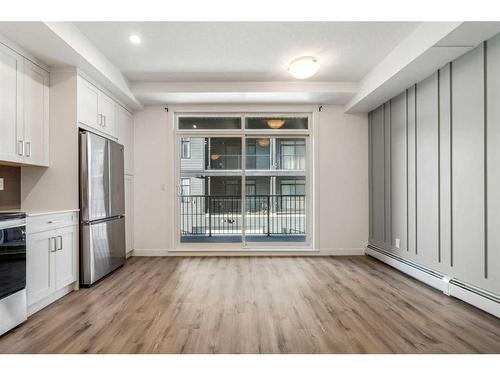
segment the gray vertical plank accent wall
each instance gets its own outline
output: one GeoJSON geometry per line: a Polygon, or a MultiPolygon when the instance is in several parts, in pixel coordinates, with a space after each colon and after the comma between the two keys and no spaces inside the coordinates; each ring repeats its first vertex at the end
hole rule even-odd
{"type": "Polygon", "coordinates": [[[453,247],[454,259],[453,266],[456,277],[479,286],[483,286],[484,244],[484,112],[483,51],[482,44],[458,59],[453,64],[452,110],[453,114],[452,152],[453,196],[453,247]]]}
{"type": "Polygon", "coordinates": [[[439,201],[440,205],[440,216],[440,248],[442,269],[449,269],[451,259],[451,196],[450,192],[451,186],[451,122],[450,112],[451,110],[450,83],[450,65],[448,64],[440,70],[439,79],[440,79],[439,102],[439,161],[440,197],[439,201]]]}
{"type": "Polygon", "coordinates": [[[487,70],[486,100],[487,130],[487,171],[488,175],[487,184],[487,233],[488,237],[487,260],[486,269],[488,277],[488,283],[493,291],[500,293],[500,179],[500,68],[500,33],[497,36],[488,41],[487,46],[486,64],[487,70]]]}
{"type": "Polygon", "coordinates": [[[385,135],[384,139],[385,155],[385,214],[385,236],[384,236],[386,248],[390,250],[393,244],[392,237],[392,229],[391,206],[391,177],[392,173],[391,156],[391,109],[391,103],[390,101],[384,105],[384,129],[385,135]]]}
{"type": "Polygon", "coordinates": [[[500,33],[495,37],[445,66],[429,77],[371,112],[371,215],[373,234],[370,244],[396,253],[400,256],[469,284],[500,295],[500,33]],[[395,238],[401,238],[401,250],[394,249],[395,238]]]}
{"type": "Polygon", "coordinates": [[[406,253],[407,247],[407,212],[406,208],[407,198],[407,182],[406,175],[407,171],[406,146],[407,136],[406,127],[406,92],[394,98],[391,102],[390,110],[391,144],[391,153],[394,157],[391,161],[391,203],[392,241],[394,251],[398,253],[402,251],[406,253]],[[400,241],[400,248],[396,249],[395,241],[397,237],[400,241]]]}
{"type": "Polygon", "coordinates": [[[384,213],[385,209],[385,171],[385,158],[384,135],[384,111],[383,106],[372,112],[372,153],[373,157],[372,162],[372,168],[373,178],[372,182],[373,188],[372,194],[373,204],[373,244],[380,246],[384,246],[385,225],[385,217],[384,213]]]}
{"type": "Polygon", "coordinates": [[[417,197],[417,254],[422,263],[427,266],[434,266],[438,262],[439,244],[439,194],[438,167],[439,163],[438,146],[438,77],[436,73],[417,84],[417,114],[416,119],[417,143],[417,183],[416,187],[417,197]]]}
{"type": "Polygon", "coordinates": [[[415,86],[413,86],[407,90],[408,120],[408,148],[407,152],[408,158],[408,200],[407,204],[408,212],[408,255],[410,259],[416,257],[416,177],[415,160],[416,152],[415,121],[416,117],[415,112],[415,86]]]}

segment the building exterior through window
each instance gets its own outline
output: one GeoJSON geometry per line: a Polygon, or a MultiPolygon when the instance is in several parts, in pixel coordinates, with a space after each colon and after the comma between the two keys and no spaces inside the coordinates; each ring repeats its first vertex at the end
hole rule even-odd
{"type": "MultiPolygon", "coordinates": [[[[239,136],[222,134],[179,136],[180,159],[180,243],[207,242],[243,242],[267,243],[276,242],[302,243],[306,241],[307,231],[307,136],[289,136],[275,131],[265,136],[265,128],[261,135],[245,134],[239,136]]],[[[203,124],[203,119],[195,118],[196,124],[178,122],[189,130],[209,126],[203,124]]],[[[221,120],[222,126],[233,126],[235,122],[221,120]]],[[[211,118],[209,122],[213,127],[217,123],[211,118]]],[[[299,126],[295,118],[293,127],[299,126]]]]}

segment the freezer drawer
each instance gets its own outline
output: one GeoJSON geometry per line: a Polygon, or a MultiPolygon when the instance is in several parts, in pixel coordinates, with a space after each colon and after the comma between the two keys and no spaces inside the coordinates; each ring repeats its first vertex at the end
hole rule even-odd
{"type": "Polygon", "coordinates": [[[125,217],[101,220],[89,223],[83,223],[81,226],[81,251],[80,274],[81,285],[89,286],[124,264],[126,257],[125,232],[125,217]]]}

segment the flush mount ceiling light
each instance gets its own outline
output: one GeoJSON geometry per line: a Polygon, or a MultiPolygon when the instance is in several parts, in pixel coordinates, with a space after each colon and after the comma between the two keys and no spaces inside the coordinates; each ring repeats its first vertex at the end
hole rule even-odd
{"type": "Polygon", "coordinates": [[[269,128],[274,129],[279,129],[285,124],[285,120],[281,119],[271,119],[266,121],[269,128]]]}
{"type": "Polygon", "coordinates": [[[216,154],[213,154],[210,156],[211,160],[215,161],[219,159],[220,157],[220,155],[215,153],[216,154]]]}
{"type": "Polygon", "coordinates": [[[136,44],[137,45],[141,43],[141,38],[136,34],[132,34],[129,36],[129,40],[132,44],[136,44]]]}
{"type": "Polygon", "coordinates": [[[318,71],[320,66],[318,61],[315,57],[309,56],[301,57],[296,59],[291,62],[288,68],[289,73],[294,77],[298,79],[305,79],[310,77],[314,75],[318,71]]]}

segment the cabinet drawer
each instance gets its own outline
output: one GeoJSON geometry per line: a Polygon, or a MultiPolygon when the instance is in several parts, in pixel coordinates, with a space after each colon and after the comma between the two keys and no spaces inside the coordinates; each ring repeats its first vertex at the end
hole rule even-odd
{"type": "Polygon", "coordinates": [[[78,224],[78,212],[64,212],[66,213],[49,214],[43,215],[29,216],[27,219],[27,233],[35,233],[64,227],[78,224]]]}

